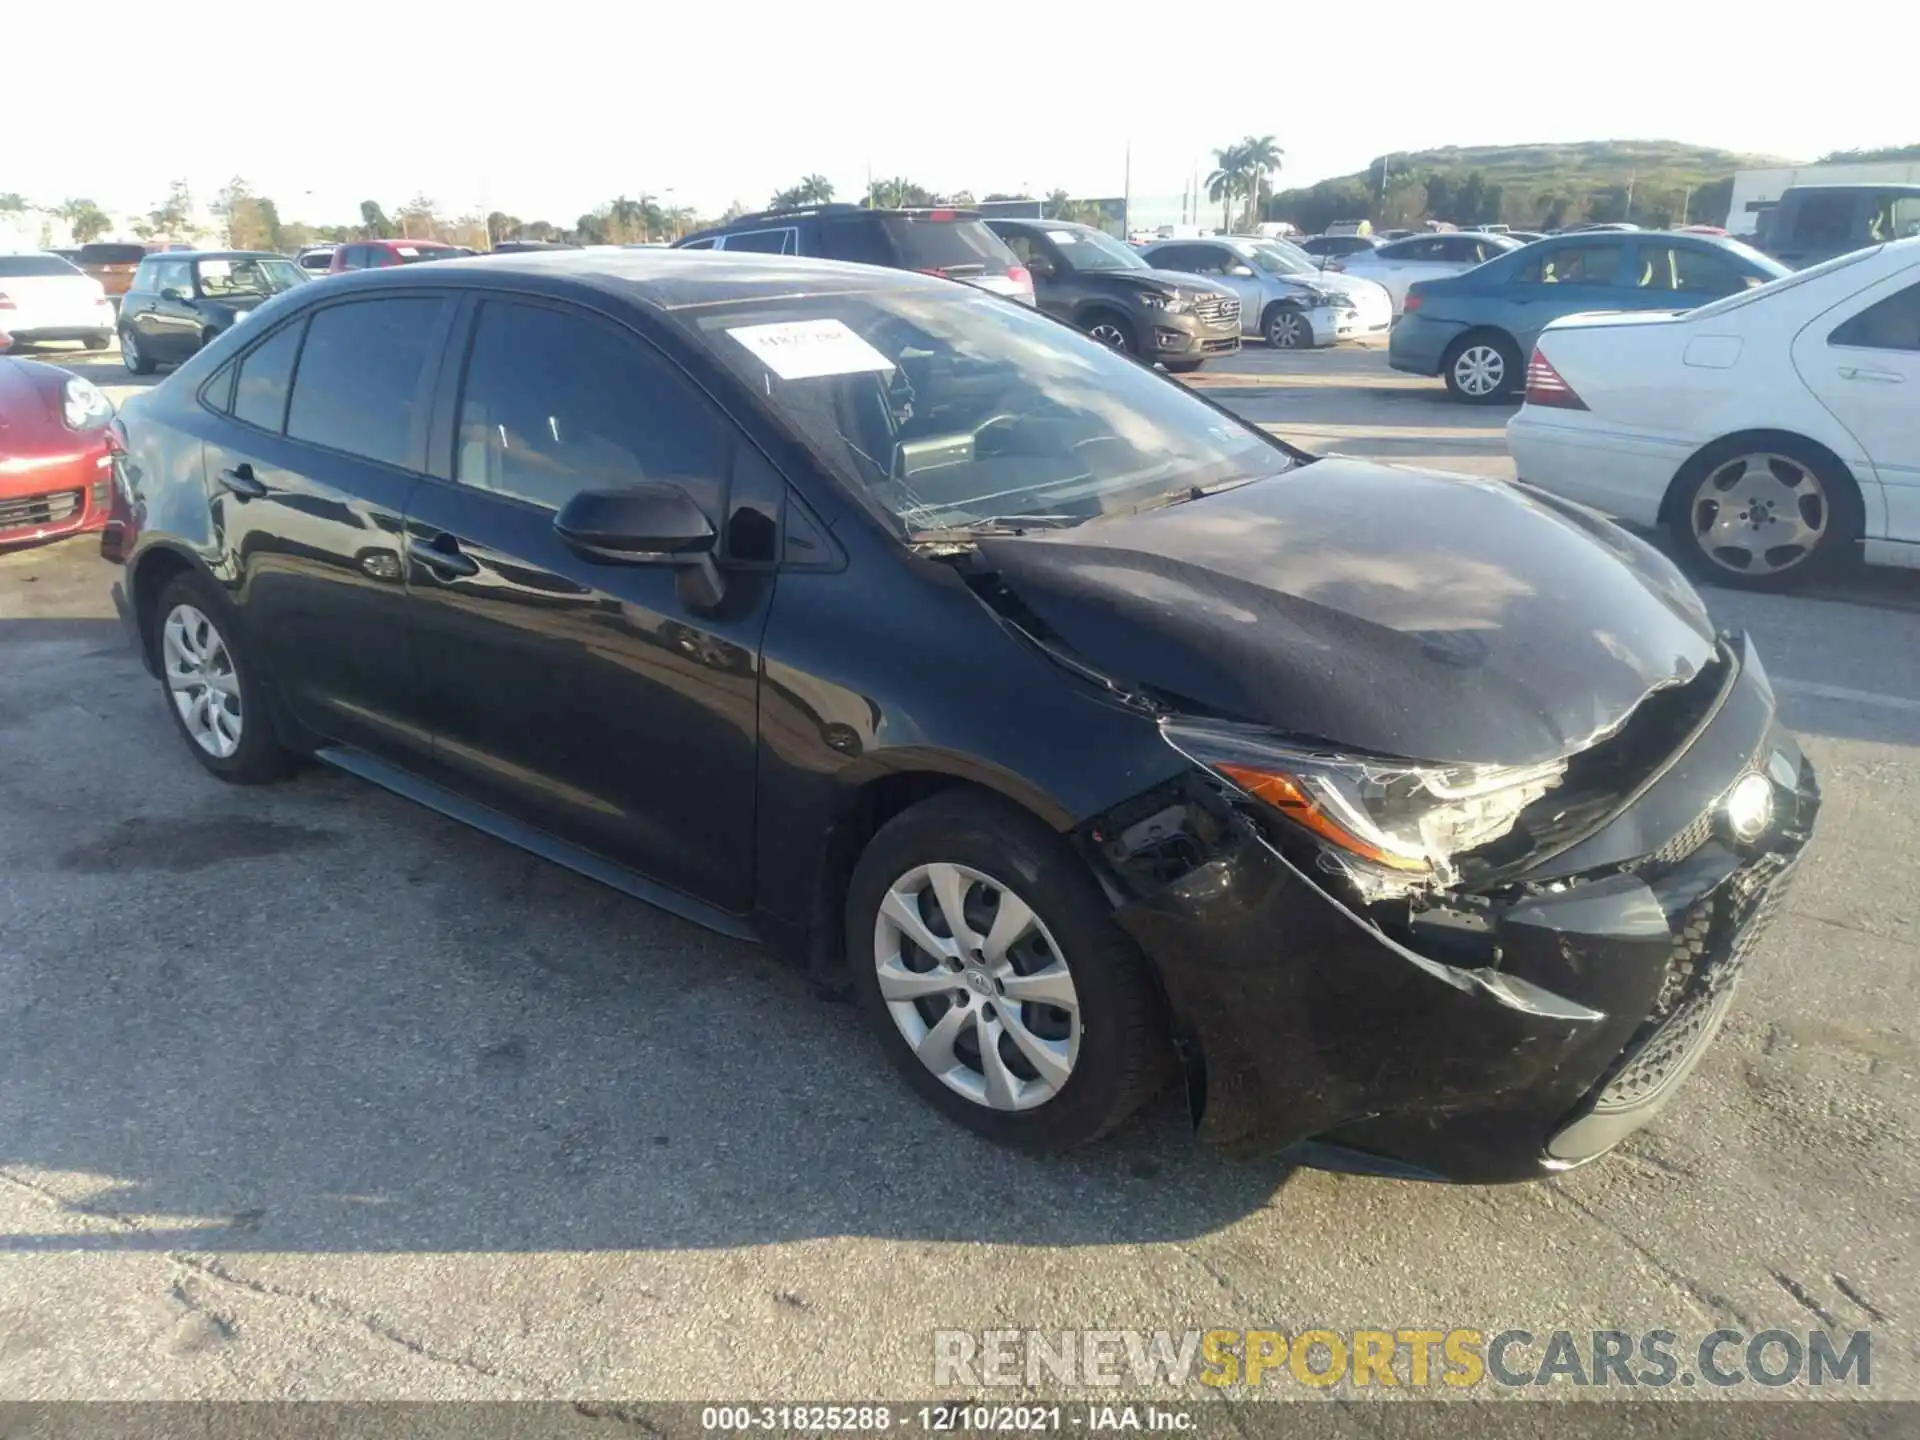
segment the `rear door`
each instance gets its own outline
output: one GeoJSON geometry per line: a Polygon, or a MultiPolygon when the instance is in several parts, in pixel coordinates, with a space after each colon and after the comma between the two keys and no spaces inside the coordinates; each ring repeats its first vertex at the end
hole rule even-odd
{"type": "Polygon", "coordinates": [[[1038,308],[1057,318],[1070,320],[1087,296],[1087,287],[1041,231],[1011,226],[994,232],[1017,261],[1027,269],[1032,278],[1038,308]]]}
{"type": "Polygon", "coordinates": [[[195,281],[193,262],[184,258],[161,257],[154,261],[153,286],[155,292],[136,324],[141,345],[151,359],[165,363],[176,363],[190,357],[200,346],[200,317],[194,305],[195,281]]]}
{"type": "Polygon", "coordinates": [[[433,388],[454,302],[432,293],[386,292],[310,308],[270,332],[220,373],[237,381],[225,395],[209,386],[208,398],[233,418],[205,453],[216,521],[240,580],[248,628],[265,654],[278,696],[294,718],[314,734],[407,762],[425,764],[429,745],[408,639],[402,528],[407,498],[421,479],[433,388]]]}
{"type": "MultiPolygon", "coordinates": [[[[1917,264],[1879,282],[1809,324],[1794,341],[1793,359],[1801,377],[1864,448],[1883,489],[1886,538],[1920,544],[1920,415],[1920,268],[1917,264]]],[[[1870,532],[1875,509],[1869,496],[1868,511],[1870,532]]]]}
{"type": "Polygon", "coordinates": [[[463,369],[441,391],[450,434],[448,477],[422,485],[407,516],[414,625],[430,700],[436,769],[491,806],[727,911],[744,912],[752,905],[759,648],[773,589],[778,521],[736,525],[726,494],[730,466],[767,464],[745,448],[731,421],[673,363],[636,334],[590,312],[534,299],[490,297],[468,307],[463,369]],[[553,528],[557,513],[575,493],[668,479],[686,489],[720,532],[726,590],[718,606],[706,605],[682,568],[596,561],[571,550],[553,528]]]}

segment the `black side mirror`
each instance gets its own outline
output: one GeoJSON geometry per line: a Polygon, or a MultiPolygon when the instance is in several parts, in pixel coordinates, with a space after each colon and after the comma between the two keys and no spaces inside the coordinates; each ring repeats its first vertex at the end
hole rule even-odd
{"type": "Polygon", "coordinates": [[[1027,265],[1030,274],[1036,278],[1052,278],[1056,273],[1053,261],[1036,255],[1027,265]]]}
{"type": "Polygon", "coordinates": [[[717,537],[712,522],[681,486],[670,482],[647,482],[622,489],[582,491],[571,498],[554,519],[554,528],[565,544],[584,557],[597,563],[669,565],[681,569],[681,596],[691,608],[701,612],[717,607],[724,595],[724,581],[712,555],[717,537]]]}
{"type": "Polygon", "coordinates": [[[187,296],[176,287],[165,287],[159,293],[160,298],[167,301],[177,303],[185,303],[187,296]]]}

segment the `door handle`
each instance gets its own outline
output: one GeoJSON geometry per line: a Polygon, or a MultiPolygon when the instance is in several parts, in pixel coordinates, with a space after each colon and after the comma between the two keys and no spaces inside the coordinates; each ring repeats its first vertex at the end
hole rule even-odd
{"type": "Polygon", "coordinates": [[[457,539],[443,533],[428,541],[411,537],[408,542],[408,553],[411,559],[443,578],[467,577],[477,574],[480,567],[475,560],[461,552],[457,539]]]}
{"type": "Polygon", "coordinates": [[[236,466],[220,470],[216,478],[221,487],[242,500],[263,497],[268,493],[266,486],[257,479],[250,464],[243,462],[236,466]]]}
{"type": "Polygon", "coordinates": [[[1904,382],[1905,377],[1897,372],[1857,366],[1843,366],[1838,369],[1839,376],[1846,379],[1898,384],[1904,382]]]}

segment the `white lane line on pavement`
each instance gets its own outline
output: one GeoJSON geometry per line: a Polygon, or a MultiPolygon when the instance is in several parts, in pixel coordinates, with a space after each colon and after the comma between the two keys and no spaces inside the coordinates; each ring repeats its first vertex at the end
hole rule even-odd
{"type": "Polygon", "coordinates": [[[1776,689],[1789,694],[1875,706],[1911,713],[1920,714],[1920,699],[1899,696],[1815,682],[1781,678],[1772,681],[1776,689]]]}

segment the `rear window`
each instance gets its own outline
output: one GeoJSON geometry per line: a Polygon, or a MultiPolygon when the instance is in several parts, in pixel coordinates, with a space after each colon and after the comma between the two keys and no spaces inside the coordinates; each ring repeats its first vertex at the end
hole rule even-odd
{"type": "Polygon", "coordinates": [[[0,255],[0,277],[74,276],[82,273],[72,265],[54,254],[26,254],[22,255],[0,255]]]}
{"type": "Polygon", "coordinates": [[[79,263],[83,265],[135,265],[145,258],[148,252],[143,245],[128,243],[94,243],[82,246],[79,253],[79,263]]]}
{"type": "Polygon", "coordinates": [[[391,255],[401,264],[406,264],[457,257],[461,253],[456,247],[436,245],[415,245],[408,244],[389,247],[387,253],[391,255]]]}
{"type": "Polygon", "coordinates": [[[906,268],[998,274],[1007,271],[1014,259],[1004,244],[978,219],[939,219],[918,215],[880,215],[879,224],[899,256],[899,264],[906,268]]]}

